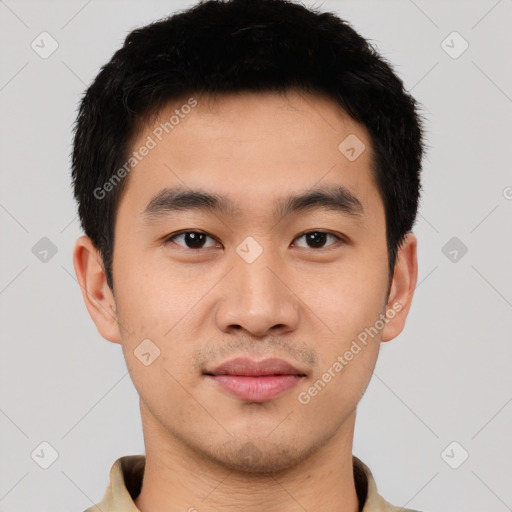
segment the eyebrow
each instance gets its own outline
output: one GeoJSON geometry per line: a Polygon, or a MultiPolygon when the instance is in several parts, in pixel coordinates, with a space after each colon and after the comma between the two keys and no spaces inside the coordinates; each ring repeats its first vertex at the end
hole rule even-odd
{"type": "MultiPolygon", "coordinates": [[[[240,211],[228,197],[205,191],[179,187],[162,189],[152,197],[141,215],[144,222],[149,224],[175,212],[195,210],[228,216],[236,216],[240,211]]],[[[334,211],[346,216],[361,217],[364,212],[361,202],[343,185],[317,187],[298,194],[282,198],[277,201],[273,213],[274,217],[283,217],[292,213],[298,213],[315,209],[334,211]]]]}

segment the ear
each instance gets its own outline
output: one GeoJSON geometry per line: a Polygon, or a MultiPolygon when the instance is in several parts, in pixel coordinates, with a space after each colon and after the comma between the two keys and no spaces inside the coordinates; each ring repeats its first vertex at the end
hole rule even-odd
{"type": "Polygon", "coordinates": [[[73,262],[76,274],[82,293],[86,307],[100,334],[104,338],[115,343],[121,343],[121,338],[117,318],[117,314],[114,296],[107,283],[106,275],[99,251],[95,247],[90,238],[84,235],[78,238],[75,244],[73,255],[73,262]]]}
{"type": "Polygon", "coordinates": [[[406,319],[410,308],[417,281],[417,239],[412,233],[408,233],[400,247],[398,253],[388,299],[386,317],[388,320],[383,329],[381,341],[385,342],[391,340],[400,334],[404,328],[406,319]]]}

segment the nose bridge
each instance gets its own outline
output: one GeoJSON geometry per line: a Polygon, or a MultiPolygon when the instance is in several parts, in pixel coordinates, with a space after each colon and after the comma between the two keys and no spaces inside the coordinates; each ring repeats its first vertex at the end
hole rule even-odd
{"type": "Polygon", "coordinates": [[[254,260],[254,251],[250,257],[246,257],[255,247],[240,245],[235,256],[235,264],[233,269],[230,273],[228,284],[222,297],[220,306],[217,311],[219,327],[225,329],[235,325],[239,326],[249,331],[254,335],[264,335],[267,330],[275,326],[291,329],[295,328],[298,318],[297,302],[294,296],[283,282],[281,276],[283,264],[279,259],[278,252],[264,247],[254,260]]]}
{"type": "MultiPolygon", "coordinates": [[[[241,244],[237,249],[237,254],[236,277],[240,285],[241,299],[245,298],[249,305],[253,306],[257,309],[261,309],[265,305],[270,308],[270,306],[275,306],[282,294],[283,283],[276,277],[280,272],[281,265],[276,254],[270,247],[261,248],[261,252],[257,253],[257,257],[253,260],[251,258],[247,259],[241,251],[248,247],[241,244]],[[261,300],[264,298],[268,299],[265,301],[261,300]]],[[[249,246],[250,251],[248,254],[254,258],[256,249],[249,246]]]]}

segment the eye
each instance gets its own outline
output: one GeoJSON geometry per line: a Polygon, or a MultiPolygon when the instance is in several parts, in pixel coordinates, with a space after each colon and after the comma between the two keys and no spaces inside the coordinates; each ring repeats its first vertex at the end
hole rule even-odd
{"type": "Polygon", "coordinates": [[[205,247],[205,241],[208,237],[213,241],[215,246],[215,240],[211,237],[205,233],[196,231],[186,231],[179,233],[175,234],[165,239],[165,243],[173,242],[182,247],[190,249],[201,249],[205,247]],[[177,243],[173,241],[181,238],[182,243],[177,243]]]}
{"type": "MultiPolygon", "coordinates": [[[[305,238],[307,244],[310,244],[310,246],[305,248],[312,248],[314,249],[323,248],[327,237],[331,237],[337,241],[343,241],[341,238],[331,233],[320,231],[309,231],[311,232],[304,233],[296,238],[295,240],[298,240],[302,238],[305,238]]],[[[329,245],[335,245],[334,244],[329,245]]]]}
{"type": "MultiPolygon", "coordinates": [[[[197,231],[186,231],[174,234],[165,239],[164,243],[173,243],[186,249],[195,249],[195,250],[212,247],[215,247],[217,242],[210,236],[205,233],[197,231]],[[213,242],[209,246],[204,244],[208,238],[213,242]],[[176,240],[181,240],[181,242],[176,242],[176,240]]],[[[338,241],[343,242],[342,238],[328,232],[318,231],[316,230],[300,234],[295,240],[305,239],[307,246],[304,248],[320,249],[334,245],[338,241]],[[325,243],[329,236],[335,241],[325,247],[325,243]]],[[[301,247],[301,245],[294,243],[295,246],[301,247]]]]}

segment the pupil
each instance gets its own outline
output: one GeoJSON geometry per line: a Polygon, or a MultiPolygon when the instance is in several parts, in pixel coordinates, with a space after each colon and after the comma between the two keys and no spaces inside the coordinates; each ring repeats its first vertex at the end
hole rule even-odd
{"type": "Polygon", "coordinates": [[[204,241],[205,240],[201,240],[201,237],[203,237],[203,233],[195,233],[191,232],[186,234],[186,242],[190,247],[190,245],[194,248],[200,247],[204,241]]]}
{"type": "Polygon", "coordinates": [[[313,233],[308,234],[308,243],[312,243],[314,247],[321,246],[325,243],[325,241],[326,233],[317,232],[313,232],[313,233]]]}

